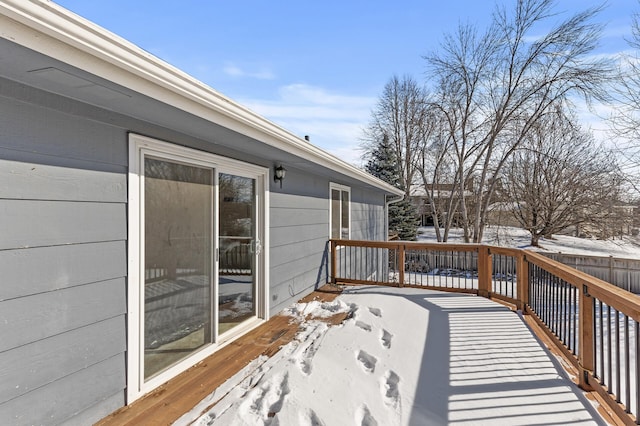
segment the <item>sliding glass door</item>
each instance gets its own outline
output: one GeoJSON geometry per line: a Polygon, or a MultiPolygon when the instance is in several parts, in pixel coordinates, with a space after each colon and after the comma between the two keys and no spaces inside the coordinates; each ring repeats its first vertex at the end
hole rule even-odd
{"type": "Polygon", "coordinates": [[[136,388],[127,392],[130,401],[212,353],[220,342],[232,339],[259,322],[266,312],[264,260],[261,248],[261,237],[264,233],[265,191],[266,169],[138,136],[132,136],[132,155],[135,159],[130,174],[129,293],[129,382],[136,382],[136,388]]]}
{"type": "Polygon", "coordinates": [[[144,161],[144,211],[145,241],[144,326],[144,378],[148,378],[192,353],[212,341],[212,325],[211,306],[214,279],[213,266],[214,169],[184,164],[169,160],[146,157],[144,161]]]}
{"type": "Polygon", "coordinates": [[[256,286],[256,256],[260,250],[260,244],[256,236],[256,226],[255,179],[228,174],[219,174],[220,203],[219,216],[219,279],[218,310],[219,330],[221,334],[231,329],[256,314],[255,296],[256,286]]]}

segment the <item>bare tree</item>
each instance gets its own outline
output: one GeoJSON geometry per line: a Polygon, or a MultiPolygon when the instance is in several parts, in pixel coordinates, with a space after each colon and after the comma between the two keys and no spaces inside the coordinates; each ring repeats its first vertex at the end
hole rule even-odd
{"type": "Polygon", "coordinates": [[[573,95],[581,95],[588,101],[595,97],[606,97],[601,88],[611,69],[608,62],[589,55],[596,46],[601,27],[591,21],[600,9],[588,9],[554,25],[552,21],[554,1],[550,0],[517,0],[512,15],[505,8],[496,8],[491,27],[480,36],[472,25],[461,25],[456,33],[445,38],[441,52],[426,57],[431,76],[437,84],[438,99],[435,105],[445,119],[456,169],[454,181],[466,241],[481,242],[488,212],[499,177],[508,160],[522,143],[541,117],[555,104],[573,95]],[[536,36],[532,32],[551,25],[551,29],[544,35],[536,36]]]}
{"type": "Polygon", "coordinates": [[[632,50],[621,58],[617,79],[613,80],[612,92],[615,99],[615,111],[610,118],[611,127],[616,138],[619,152],[630,167],[627,167],[628,173],[636,190],[640,190],[639,186],[640,178],[639,174],[636,170],[636,166],[640,160],[640,112],[640,14],[635,14],[632,18],[632,37],[628,42],[632,50]]]}
{"type": "Polygon", "coordinates": [[[508,161],[503,175],[502,186],[510,202],[510,207],[516,219],[531,235],[531,245],[538,246],[540,237],[549,237],[561,231],[588,223],[594,223],[594,230],[614,216],[615,209],[610,208],[619,202],[621,185],[620,175],[615,162],[611,160],[611,154],[598,146],[591,135],[581,130],[560,108],[540,118],[527,134],[522,143],[508,161]]]}
{"type": "Polygon", "coordinates": [[[455,162],[452,157],[451,146],[451,138],[444,117],[437,108],[433,108],[430,104],[427,110],[426,123],[421,139],[417,160],[417,167],[421,180],[421,185],[416,185],[418,194],[424,199],[425,205],[432,218],[437,241],[446,242],[459,204],[453,182],[455,181],[455,162]]]}
{"type": "Polygon", "coordinates": [[[372,152],[380,141],[386,137],[395,151],[395,155],[398,160],[398,173],[400,177],[399,187],[405,191],[406,197],[410,196],[411,186],[417,174],[415,159],[422,135],[425,118],[426,93],[413,78],[406,76],[399,78],[395,75],[385,86],[377,105],[372,114],[372,121],[366,130],[364,148],[366,156],[372,152]]]}

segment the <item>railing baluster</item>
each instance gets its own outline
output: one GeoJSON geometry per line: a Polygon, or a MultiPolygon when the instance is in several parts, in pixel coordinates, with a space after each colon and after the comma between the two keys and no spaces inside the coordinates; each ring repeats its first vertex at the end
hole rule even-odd
{"type": "Polygon", "coordinates": [[[603,306],[603,302],[599,300],[598,302],[599,308],[599,329],[600,335],[599,333],[600,347],[599,353],[600,359],[600,377],[603,382],[605,378],[604,357],[604,328],[603,319],[604,315],[603,306]]]}
{"type": "Polygon", "coordinates": [[[504,295],[508,294],[508,284],[506,278],[506,260],[504,256],[503,255],[499,255],[499,259],[498,260],[500,267],[500,294],[504,295]]]}
{"type": "Polygon", "coordinates": [[[436,256],[436,262],[438,273],[438,286],[441,286],[442,270],[442,262],[441,260],[442,252],[438,252],[436,256]]]}
{"type": "Polygon", "coordinates": [[[420,272],[421,270],[420,279],[420,285],[424,285],[423,280],[425,275],[427,262],[426,256],[427,252],[426,251],[422,251],[420,255],[420,272]]]}
{"type": "Polygon", "coordinates": [[[608,372],[607,376],[609,381],[608,384],[608,389],[609,393],[612,393],[613,378],[612,371],[613,366],[612,365],[612,336],[611,313],[611,307],[607,304],[607,320],[608,330],[607,337],[607,347],[608,351],[607,355],[608,359],[607,358],[608,364],[608,372]]]}
{"type": "Polygon", "coordinates": [[[530,304],[534,305],[533,307],[534,311],[538,312],[540,311],[539,306],[539,294],[538,290],[539,272],[537,265],[531,265],[530,270],[531,268],[530,274],[531,277],[530,282],[530,304]]]}
{"type": "Polygon", "coordinates": [[[547,324],[551,323],[550,319],[551,305],[550,307],[549,296],[550,292],[548,287],[549,279],[548,281],[549,274],[547,271],[543,271],[543,280],[541,283],[541,290],[544,301],[544,306],[542,306],[543,311],[545,315],[544,319],[547,324]]]}
{"type": "Polygon", "coordinates": [[[361,250],[364,250],[364,265],[361,265],[362,270],[362,274],[361,279],[366,280],[369,276],[370,274],[369,249],[365,248],[361,248],[361,250]]]}
{"type": "Polygon", "coordinates": [[[624,353],[625,357],[625,405],[627,408],[627,412],[631,412],[629,410],[631,406],[630,377],[630,345],[629,338],[630,340],[629,331],[629,318],[626,314],[624,315],[625,343],[624,341],[625,349],[624,353]]]}
{"type": "Polygon", "coordinates": [[[560,333],[562,337],[561,339],[572,353],[579,354],[580,350],[578,346],[574,345],[570,337],[570,313],[573,307],[569,305],[572,286],[571,286],[563,280],[560,280],[559,287],[560,292],[559,295],[560,299],[559,314],[560,321],[559,326],[560,333]]]}
{"type": "MultiPolygon", "coordinates": [[[[567,342],[566,336],[565,332],[566,332],[565,299],[566,293],[565,294],[566,288],[566,284],[563,280],[563,282],[559,283],[559,316],[560,320],[559,327],[559,331],[560,337],[562,341],[567,342]]],[[[576,348],[572,348],[569,343],[569,349],[573,350],[576,348]]]]}
{"type": "Polygon", "coordinates": [[[636,408],[635,412],[636,420],[636,424],[640,424],[640,381],[638,378],[640,375],[640,323],[634,320],[635,340],[635,377],[636,379],[635,384],[636,408]]]}
{"type": "Polygon", "coordinates": [[[616,391],[615,393],[617,402],[622,402],[620,401],[621,391],[621,364],[620,349],[620,330],[619,313],[617,309],[614,309],[615,317],[615,334],[616,356],[615,372],[616,376],[616,391]]]}
{"type": "Polygon", "coordinates": [[[467,289],[468,287],[468,281],[469,281],[468,277],[470,269],[468,263],[468,259],[466,251],[462,260],[463,265],[464,277],[463,276],[464,288],[467,289]]]}
{"type": "Polygon", "coordinates": [[[578,337],[578,329],[577,325],[579,320],[578,303],[578,289],[574,287],[572,291],[573,297],[573,327],[574,333],[573,337],[574,347],[577,347],[579,335],[578,337]]]}
{"type": "MultiPolygon", "coordinates": [[[[596,371],[597,369],[597,361],[598,357],[597,344],[597,339],[594,333],[593,340],[593,365],[594,377],[597,377],[596,371]]],[[[596,326],[597,321],[596,314],[596,301],[595,297],[592,301],[592,304],[591,308],[593,313],[593,331],[595,334],[597,329],[596,326]]]]}
{"type": "Polygon", "coordinates": [[[555,330],[556,335],[559,335],[560,315],[560,280],[554,274],[553,279],[553,326],[555,330]]]}
{"type": "Polygon", "coordinates": [[[568,325],[568,340],[573,348],[577,347],[574,338],[576,334],[574,329],[575,325],[574,321],[575,315],[575,310],[574,291],[575,287],[571,286],[568,290],[568,319],[567,317],[568,325]]]}
{"type": "Polygon", "coordinates": [[[343,261],[342,269],[341,273],[345,278],[350,279],[350,268],[348,262],[350,246],[343,246],[342,249],[342,263],[343,261]]]}
{"type": "Polygon", "coordinates": [[[399,247],[399,287],[402,287],[405,283],[405,245],[401,244],[399,247]]]}
{"type": "Polygon", "coordinates": [[[349,262],[350,272],[349,270],[350,277],[354,277],[356,276],[354,272],[354,266],[355,262],[353,260],[358,258],[355,258],[354,255],[354,251],[358,250],[357,249],[357,247],[350,246],[349,258],[349,262]]]}
{"type": "MultiPolygon", "coordinates": [[[[455,287],[454,286],[453,282],[454,278],[453,274],[455,270],[456,262],[454,255],[453,250],[451,250],[451,262],[449,268],[449,273],[447,274],[451,279],[451,288],[455,287]]],[[[448,288],[448,284],[447,282],[447,286],[448,288]]]]}
{"type": "Polygon", "coordinates": [[[545,315],[545,322],[550,325],[550,316],[551,308],[549,300],[549,279],[548,281],[549,274],[547,271],[543,271],[543,281],[540,282],[541,295],[543,298],[543,304],[542,308],[545,315]]]}

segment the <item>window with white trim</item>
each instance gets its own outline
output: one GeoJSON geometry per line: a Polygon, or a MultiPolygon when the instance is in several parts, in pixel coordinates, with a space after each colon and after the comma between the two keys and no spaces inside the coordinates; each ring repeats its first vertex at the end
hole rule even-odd
{"type": "Polygon", "coordinates": [[[351,229],[350,224],[350,196],[351,188],[346,186],[332,183],[330,185],[330,237],[333,239],[350,239],[350,233],[351,229]]]}

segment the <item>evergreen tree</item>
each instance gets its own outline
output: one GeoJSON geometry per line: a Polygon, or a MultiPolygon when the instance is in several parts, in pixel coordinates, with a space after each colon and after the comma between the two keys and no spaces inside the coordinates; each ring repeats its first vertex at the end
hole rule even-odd
{"type": "Polygon", "coordinates": [[[419,223],[415,206],[406,198],[401,201],[390,205],[389,208],[389,229],[396,232],[401,240],[410,241],[415,241],[417,238],[417,229],[419,223]]]}
{"type": "MultiPolygon", "coordinates": [[[[365,169],[368,173],[400,189],[405,190],[402,186],[402,182],[399,171],[399,165],[397,156],[386,134],[385,134],[380,142],[371,149],[365,169]]],[[[402,201],[389,205],[389,230],[398,234],[400,239],[412,241],[417,239],[417,230],[418,224],[417,211],[406,196],[402,201]]]]}

